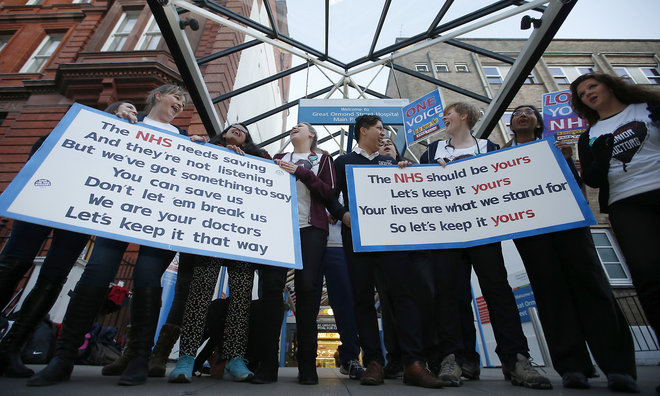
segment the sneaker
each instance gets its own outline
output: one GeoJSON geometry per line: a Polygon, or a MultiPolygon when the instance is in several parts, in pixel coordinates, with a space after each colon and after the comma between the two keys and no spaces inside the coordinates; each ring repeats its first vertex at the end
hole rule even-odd
{"type": "Polygon", "coordinates": [[[629,374],[623,374],[611,373],[607,376],[608,384],[608,388],[613,391],[628,393],[640,393],[640,389],[635,380],[629,374]]]}
{"type": "Polygon", "coordinates": [[[403,377],[404,372],[402,363],[399,361],[388,361],[387,365],[384,368],[384,374],[386,379],[399,379],[403,377]]]}
{"type": "Polygon", "coordinates": [[[454,354],[449,354],[442,360],[439,375],[438,373],[438,378],[443,381],[445,386],[452,386],[457,387],[463,384],[461,377],[462,371],[460,366],[456,362],[454,354]]]}
{"type": "Polygon", "coordinates": [[[466,361],[461,364],[461,372],[462,370],[461,377],[471,380],[479,380],[480,376],[480,372],[481,366],[479,360],[472,360],[470,361],[466,361]]]}
{"type": "Polygon", "coordinates": [[[360,379],[365,370],[357,358],[341,365],[340,368],[340,374],[348,375],[350,379],[360,379]]]}
{"type": "Polygon", "coordinates": [[[519,353],[515,356],[517,360],[513,370],[508,370],[512,385],[523,386],[533,389],[552,389],[552,386],[548,378],[541,375],[531,364],[531,359],[519,353]]]}
{"type": "Polygon", "coordinates": [[[169,377],[168,382],[173,383],[192,383],[192,375],[194,364],[194,357],[187,355],[185,355],[178,358],[175,369],[170,373],[169,377]]]}
{"type": "Polygon", "coordinates": [[[247,360],[238,357],[236,358],[232,358],[227,364],[225,368],[225,375],[231,375],[234,381],[241,382],[250,380],[254,377],[254,373],[246,367],[247,360]]]}
{"type": "Polygon", "coordinates": [[[587,378],[583,373],[579,372],[567,372],[562,375],[562,384],[564,388],[575,389],[586,389],[590,388],[587,378]]]}

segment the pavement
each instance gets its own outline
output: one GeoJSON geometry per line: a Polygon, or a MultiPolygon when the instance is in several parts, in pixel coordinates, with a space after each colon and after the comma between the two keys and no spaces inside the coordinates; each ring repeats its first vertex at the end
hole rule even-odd
{"type": "MultiPolygon", "coordinates": [[[[405,385],[401,380],[386,380],[383,386],[363,386],[343,375],[335,368],[318,368],[319,385],[299,385],[296,380],[297,368],[292,367],[280,368],[278,382],[273,384],[259,385],[214,379],[209,376],[195,377],[191,384],[169,384],[166,378],[150,378],[145,385],[129,387],[117,386],[118,377],[102,377],[100,366],[76,366],[70,381],[47,387],[25,387],[25,379],[0,378],[0,395],[95,396],[117,395],[124,396],[147,396],[154,395],[163,396],[246,395],[290,396],[301,395],[371,395],[390,396],[413,395],[533,395],[574,395],[587,396],[613,393],[607,390],[605,375],[590,380],[591,390],[576,390],[562,389],[561,379],[552,369],[544,369],[544,374],[550,378],[553,386],[553,390],[535,390],[514,386],[503,379],[500,369],[482,369],[481,379],[477,381],[466,381],[462,387],[456,388],[430,389],[419,388],[405,385]]],[[[638,370],[638,381],[643,395],[656,395],[655,389],[660,383],[660,366],[640,366],[638,370]]],[[[33,365],[33,369],[39,370],[45,366],[33,365]]],[[[171,362],[168,366],[168,373],[175,366],[171,362]]]]}

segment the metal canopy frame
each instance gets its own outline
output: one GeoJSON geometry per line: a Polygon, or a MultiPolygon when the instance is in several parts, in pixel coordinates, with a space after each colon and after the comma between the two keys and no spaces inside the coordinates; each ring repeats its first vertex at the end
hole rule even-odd
{"type": "MultiPolygon", "coordinates": [[[[455,0],[446,0],[430,25],[424,32],[376,50],[377,43],[391,5],[391,0],[385,1],[371,44],[368,54],[345,64],[328,53],[329,39],[329,0],[325,0],[325,41],[323,50],[316,49],[284,34],[278,28],[269,1],[264,1],[270,26],[266,26],[211,0],[147,0],[209,136],[220,133],[222,126],[213,105],[284,77],[314,67],[338,74],[341,78],[332,85],[307,95],[307,99],[325,94],[327,98],[338,90],[347,98],[349,88],[357,91],[360,97],[388,98],[386,95],[355,83],[351,77],[378,66],[388,66],[392,73],[397,71],[473,98],[489,105],[476,130],[478,136],[487,137],[545,50],[577,0],[501,0],[460,17],[439,25],[455,0]],[[406,68],[394,62],[398,59],[441,42],[512,65],[507,77],[493,99],[452,84],[406,68]],[[262,43],[269,44],[304,60],[302,64],[213,98],[209,94],[199,66],[262,43]],[[535,11],[542,14],[542,24],[532,32],[519,56],[516,59],[456,40],[464,34],[527,11],[535,11]],[[185,34],[179,25],[179,14],[188,13],[207,19],[244,34],[253,39],[228,49],[196,59],[185,34]]],[[[250,125],[299,104],[297,99],[244,121],[250,125]]],[[[287,137],[288,131],[259,144],[263,147],[287,137]]]]}

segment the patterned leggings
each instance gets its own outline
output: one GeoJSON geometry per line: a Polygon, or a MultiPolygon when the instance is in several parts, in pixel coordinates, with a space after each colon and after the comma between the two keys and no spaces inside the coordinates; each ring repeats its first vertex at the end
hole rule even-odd
{"type": "Polygon", "coordinates": [[[195,267],[188,297],[185,308],[180,341],[180,356],[195,356],[202,341],[202,335],[208,310],[217,281],[220,269],[224,263],[227,267],[229,276],[228,282],[230,294],[223,341],[223,354],[222,359],[227,360],[237,357],[241,358],[245,356],[249,326],[249,315],[254,275],[254,264],[240,261],[226,260],[210,257],[198,257],[199,262],[195,267]]]}

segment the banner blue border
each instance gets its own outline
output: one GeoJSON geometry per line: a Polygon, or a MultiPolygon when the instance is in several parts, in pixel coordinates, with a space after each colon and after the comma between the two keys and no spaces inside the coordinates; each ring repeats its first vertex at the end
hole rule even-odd
{"type": "MultiPolygon", "coordinates": [[[[354,250],[356,252],[399,251],[459,248],[464,248],[547,233],[597,224],[596,220],[573,175],[561,151],[554,146],[555,139],[551,137],[527,144],[548,144],[566,180],[584,218],[582,221],[572,222],[515,233],[505,234],[493,237],[479,239],[463,242],[395,245],[377,245],[363,246],[360,237],[360,225],[358,220],[351,218],[352,238],[354,250]]],[[[346,165],[347,184],[349,197],[349,213],[359,213],[355,197],[354,177],[353,168],[397,167],[394,165],[346,165]]],[[[515,146],[479,155],[480,159],[485,156],[513,149],[521,146],[515,146]]],[[[434,164],[416,164],[409,167],[421,167],[440,166],[434,164]]],[[[474,157],[454,161],[455,163],[472,160],[474,157]]]]}
{"type": "MultiPolygon", "coordinates": [[[[126,120],[108,113],[82,105],[78,103],[74,103],[50,134],[39,149],[20,171],[0,197],[0,215],[27,222],[91,235],[169,250],[206,256],[210,256],[294,269],[302,269],[302,259],[297,206],[297,194],[295,177],[290,175],[292,229],[293,229],[294,258],[295,262],[293,267],[289,263],[253,257],[214,252],[210,250],[197,249],[173,244],[160,243],[149,240],[126,236],[119,234],[66,224],[15,213],[7,211],[10,206],[56,145],[69,126],[83,109],[110,117],[116,117],[118,121],[127,122],[126,120]]],[[[187,139],[188,137],[143,123],[131,124],[136,125],[161,132],[177,138],[187,139]]],[[[204,143],[204,146],[233,153],[233,151],[223,147],[204,143]]],[[[271,160],[249,155],[251,159],[272,163],[271,160]]]]}

